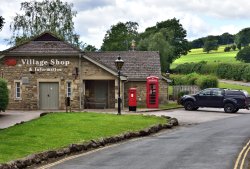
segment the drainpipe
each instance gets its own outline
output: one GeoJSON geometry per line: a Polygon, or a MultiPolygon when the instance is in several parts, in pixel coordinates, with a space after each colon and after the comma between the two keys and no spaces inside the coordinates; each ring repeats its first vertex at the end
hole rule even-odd
{"type": "Polygon", "coordinates": [[[79,73],[78,71],[79,75],[79,100],[80,102],[79,107],[81,111],[82,109],[82,78],[81,71],[82,73],[81,68],[81,54],[79,54],[79,66],[78,64],[79,68],[79,73]]]}

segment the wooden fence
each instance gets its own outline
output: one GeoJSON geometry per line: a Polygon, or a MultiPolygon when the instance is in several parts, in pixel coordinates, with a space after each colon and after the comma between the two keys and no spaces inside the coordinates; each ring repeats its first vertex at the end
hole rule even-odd
{"type": "Polygon", "coordinates": [[[177,99],[179,98],[181,94],[195,94],[200,91],[200,88],[198,86],[192,85],[175,85],[177,86],[173,86],[173,95],[172,97],[174,97],[171,99],[175,100],[179,100],[177,99]]]}

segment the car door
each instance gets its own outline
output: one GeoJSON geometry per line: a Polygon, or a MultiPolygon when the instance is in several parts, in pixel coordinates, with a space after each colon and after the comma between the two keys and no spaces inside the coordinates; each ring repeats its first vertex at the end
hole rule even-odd
{"type": "Polygon", "coordinates": [[[208,105],[211,105],[210,101],[211,99],[211,89],[205,89],[201,91],[196,95],[196,100],[197,106],[202,107],[211,107],[208,105]]]}
{"type": "Polygon", "coordinates": [[[224,90],[222,89],[213,89],[211,92],[211,100],[209,101],[210,103],[210,107],[222,107],[223,105],[223,100],[224,90]]]}

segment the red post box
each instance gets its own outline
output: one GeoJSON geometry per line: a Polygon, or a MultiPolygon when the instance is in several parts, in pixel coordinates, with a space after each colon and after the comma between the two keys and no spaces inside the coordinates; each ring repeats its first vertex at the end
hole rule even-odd
{"type": "Polygon", "coordinates": [[[136,95],[136,88],[129,88],[129,111],[136,111],[137,104],[136,95]]]}
{"type": "Polygon", "coordinates": [[[157,108],[159,107],[158,103],[159,91],[159,78],[155,76],[149,76],[148,78],[147,76],[146,91],[147,89],[146,98],[147,108],[157,108]]]}

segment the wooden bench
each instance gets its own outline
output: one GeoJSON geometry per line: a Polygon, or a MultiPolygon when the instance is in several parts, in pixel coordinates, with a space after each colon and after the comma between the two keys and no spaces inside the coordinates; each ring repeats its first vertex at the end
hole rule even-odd
{"type": "Polygon", "coordinates": [[[85,108],[98,108],[102,107],[100,108],[106,109],[106,99],[104,98],[85,98],[85,108]]]}

